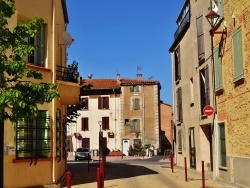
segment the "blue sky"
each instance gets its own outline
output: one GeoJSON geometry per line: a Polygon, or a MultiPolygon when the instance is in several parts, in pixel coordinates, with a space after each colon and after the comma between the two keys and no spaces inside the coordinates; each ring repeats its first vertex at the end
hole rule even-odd
{"type": "Polygon", "coordinates": [[[172,105],[172,84],[171,61],[171,57],[168,51],[174,40],[174,33],[177,27],[175,22],[185,0],[177,0],[173,1],[165,0],[67,0],[67,4],[69,19],[68,31],[75,40],[73,44],[68,49],[68,64],[71,64],[75,59],[79,64],[79,71],[81,76],[86,79],[88,74],[93,74],[93,79],[106,78],[115,79],[118,72],[122,78],[136,78],[137,73],[142,74],[143,79],[151,78],[159,81],[162,87],[161,92],[161,100],[172,105]],[[139,65],[142,69],[140,70],[136,69],[139,65]]]}

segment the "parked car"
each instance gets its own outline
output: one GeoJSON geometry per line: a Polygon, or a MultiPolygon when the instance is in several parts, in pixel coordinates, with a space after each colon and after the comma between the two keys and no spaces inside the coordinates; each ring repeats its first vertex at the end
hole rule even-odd
{"type": "Polygon", "coordinates": [[[89,150],[89,148],[83,147],[81,148],[77,148],[77,150],[75,152],[75,161],[82,159],[84,160],[85,159],[91,159],[91,154],[89,150]]]}

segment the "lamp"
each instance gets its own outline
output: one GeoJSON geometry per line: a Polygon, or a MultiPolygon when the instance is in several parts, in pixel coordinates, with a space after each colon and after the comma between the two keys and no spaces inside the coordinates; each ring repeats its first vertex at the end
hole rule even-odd
{"type": "Polygon", "coordinates": [[[225,31],[216,31],[216,30],[215,28],[219,19],[220,15],[213,11],[210,12],[205,16],[207,19],[212,29],[212,36],[215,34],[227,34],[227,32],[225,31]]]}

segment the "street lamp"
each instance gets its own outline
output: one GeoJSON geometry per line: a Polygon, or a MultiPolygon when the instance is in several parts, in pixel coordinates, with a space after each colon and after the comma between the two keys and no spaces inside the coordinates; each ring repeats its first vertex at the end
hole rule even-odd
{"type": "Polygon", "coordinates": [[[224,31],[216,31],[216,26],[218,21],[220,17],[221,16],[214,11],[212,11],[210,12],[205,16],[209,23],[212,29],[211,35],[214,36],[214,34],[225,34],[226,36],[227,32],[226,30],[224,31]]]}
{"type": "Polygon", "coordinates": [[[102,147],[103,143],[102,145],[103,141],[103,133],[101,129],[102,125],[102,121],[98,121],[99,127],[100,125],[99,136],[99,161],[100,163],[100,159],[102,154],[102,149],[103,145],[102,147]]]}

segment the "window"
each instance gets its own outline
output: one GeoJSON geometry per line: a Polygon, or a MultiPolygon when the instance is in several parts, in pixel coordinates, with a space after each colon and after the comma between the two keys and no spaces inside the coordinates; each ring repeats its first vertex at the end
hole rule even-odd
{"type": "Polygon", "coordinates": [[[140,119],[133,119],[130,123],[130,132],[140,132],[140,119]]]}
{"type": "Polygon", "coordinates": [[[133,101],[133,108],[132,106],[133,110],[140,110],[140,99],[138,98],[134,98],[133,101]]]}
{"type": "Polygon", "coordinates": [[[209,86],[209,76],[208,65],[207,65],[201,70],[200,71],[200,90],[201,106],[201,113],[203,116],[203,110],[205,106],[210,104],[210,98],[209,91],[210,93],[209,86]]]}
{"type": "Polygon", "coordinates": [[[234,81],[237,81],[244,77],[243,63],[243,59],[242,42],[242,32],[241,27],[234,32],[232,39],[233,37],[233,41],[234,59],[234,81]]]}
{"type": "Polygon", "coordinates": [[[205,55],[204,46],[204,37],[203,22],[203,15],[201,15],[196,18],[197,30],[197,36],[198,52],[198,59],[199,61],[203,60],[205,55]]]}
{"type": "Polygon", "coordinates": [[[192,106],[194,102],[194,89],[193,82],[193,78],[190,78],[190,98],[192,106]]]}
{"type": "Polygon", "coordinates": [[[109,109],[109,97],[98,97],[98,109],[109,109]]]}
{"type": "Polygon", "coordinates": [[[220,157],[219,155],[220,159],[220,166],[226,167],[227,166],[226,161],[226,144],[225,129],[225,125],[224,123],[220,123],[219,126],[219,151],[220,157]]]}
{"type": "Polygon", "coordinates": [[[223,85],[222,78],[222,58],[221,49],[219,45],[216,49],[215,47],[214,56],[215,72],[215,89],[216,91],[220,89],[222,89],[223,85]]]}
{"type": "Polygon", "coordinates": [[[182,122],[183,121],[182,108],[182,90],[180,86],[177,90],[177,95],[176,93],[177,99],[177,120],[178,122],[182,122]]]}
{"type": "Polygon", "coordinates": [[[139,92],[139,86],[137,85],[133,86],[131,86],[130,89],[131,92],[139,92]]]}
{"type": "Polygon", "coordinates": [[[180,129],[178,132],[178,152],[181,153],[182,153],[182,133],[180,129]]]}
{"type": "MultiPolygon", "coordinates": [[[[32,52],[33,53],[24,57],[24,61],[26,61],[28,63],[33,64],[37,66],[44,66],[44,57],[45,39],[45,26],[43,26],[40,32],[34,37],[30,37],[24,40],[30,44],[30,45],[37,46],[37,48],[32,52]]],[[[19,21],[17,22],[21,24],[25,22],[22,21],[19,21]]]]}
{"type": "Polygon", "coordinates": [[[125,119],[125,125],[129,125],[130,121],[129,123],[129,119],[125,119]]]}
{"type": "Polygon", "coordinates": [[[48,115],[48,111],[39,111],[38,114],[37,118],[31,119],[29,118],[18,121],[16,125],[16,157],[19,158],[30,158],[47,157],[49,156],[50,148],[50,124],[49,126],[50,119],[48,115]]]}
{"type": "Polygon", "coordinates": [[[86,110],[89,109],[88,106],[88,97],[83,97],[82,99],[81,97],[83,108],[84,109],[86,110]]]}
{"type": "Polygon", "coordinates": [[[88,119],[89,118],[85,117],[81,119],[81,130],[84,131],[88,131],[89,129],[88,123],[88,119]]]}
{"type": "Polygon", "coordinates": [[[177,81],[181,79],[181,72],[180,57],[180,45],[174,52],[175,67],[175,81],[177,81]]]}
{"type": "MultiPolygon", "coordinates": [[[[82,138],[82,147],[85,147],[90,149],[90,138],[82,138]]],[[[87,150],[87,152],[88,152],[88,151],[87,150]]]]}
{"type": "Polygon", "coordinates": [[[102,130],[108,130],[109,128],[109,117],[102,117],[102,130]]]}

